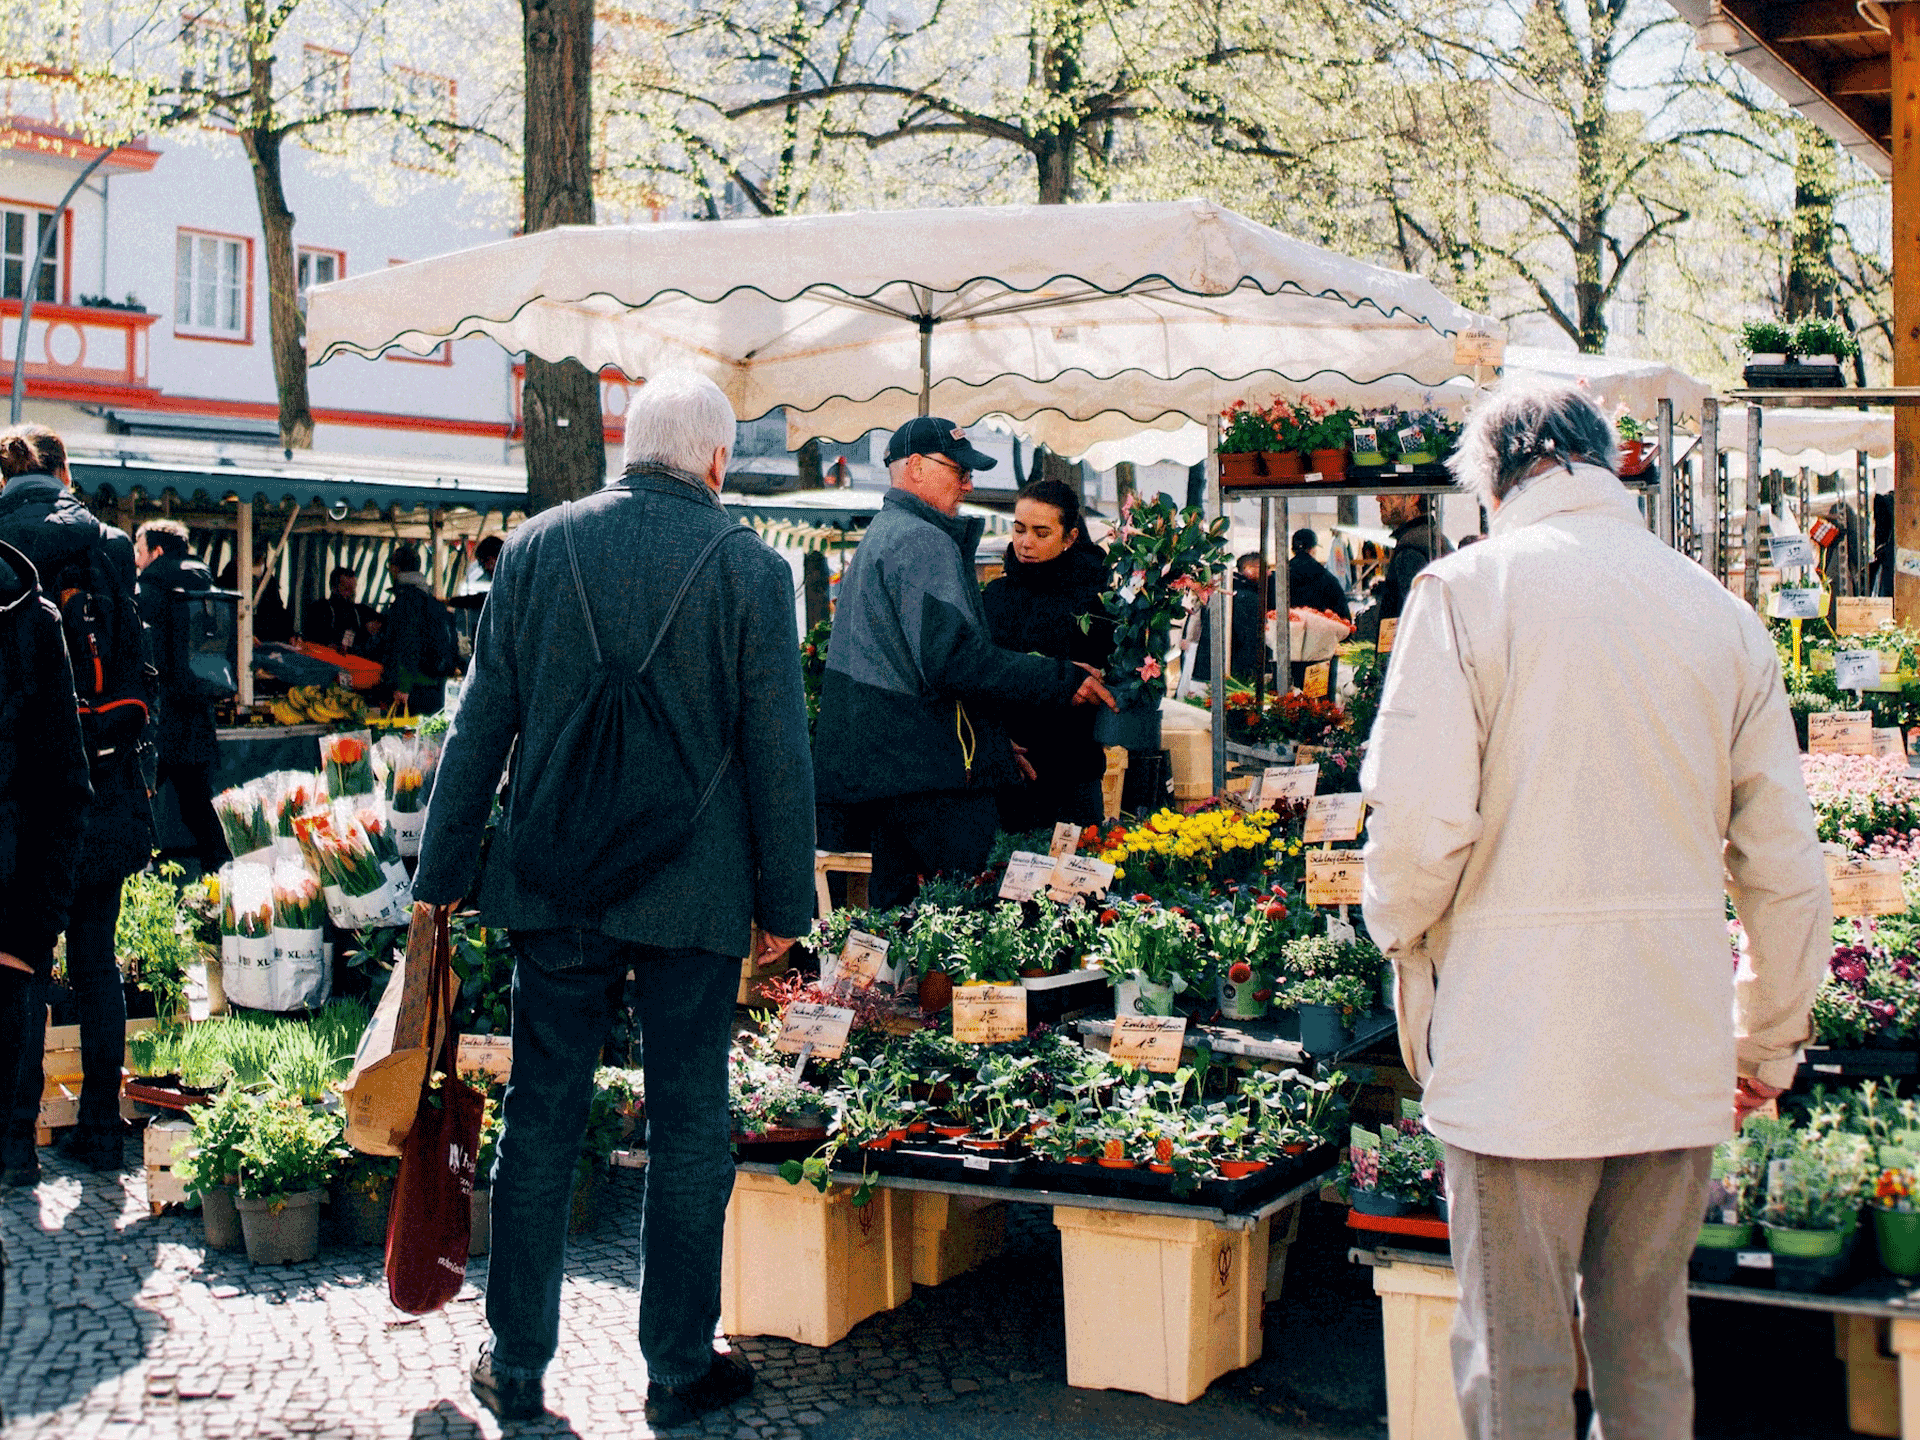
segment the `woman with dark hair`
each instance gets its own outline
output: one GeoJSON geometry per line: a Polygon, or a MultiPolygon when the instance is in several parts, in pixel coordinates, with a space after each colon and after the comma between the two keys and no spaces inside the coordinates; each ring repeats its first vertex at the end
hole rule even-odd
{"type": "MultiPolygon", "coordinates": [[[[1113,627],[1099,599],[1110,583],[1105,553],[1088,538],[1077,494],[1059,481],[1040,480],[1022,489],[1016,502],[1012,541],[1005,556],[1005,572],[983,590],[983,603],[992,640],[999,646],[1087,663],[1103,672],[1113,647],[1113,627]]],[[[1094,714],[1091,707],[1008,705],[1000,718],[1035,775],[1027,784],[1004,787],[998,796],[1002,827],[1013,832],[1049,827],[1062,820],[1091,825],[1103,817],[1101,782],[1105,769],[1104,749],[1093,739],[1094,714]]]]}

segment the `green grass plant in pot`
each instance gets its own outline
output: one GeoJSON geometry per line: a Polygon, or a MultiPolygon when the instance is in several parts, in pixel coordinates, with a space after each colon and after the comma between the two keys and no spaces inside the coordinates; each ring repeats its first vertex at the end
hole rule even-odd
{"type": "Polygon", "coordinates": [[[1753,1230],[1752,1213],[1764,1148],[1742,1134],[1717,1145],[1711,1163],[1708,1196],[1695,1248],[1724,1251],[1743,1250],[1751,1243],[1753,1230]]]}
{"type": "Polygon", "coordinates": [[[239,1146],[237,1203],[248,1257],[255,1264],[296,1263],[314,1258],[319,1246],[319,1208],[331,1178],[348,1157],[340,1114],[271,1095],[250,1116],[250,1125],[239,1146]]]}

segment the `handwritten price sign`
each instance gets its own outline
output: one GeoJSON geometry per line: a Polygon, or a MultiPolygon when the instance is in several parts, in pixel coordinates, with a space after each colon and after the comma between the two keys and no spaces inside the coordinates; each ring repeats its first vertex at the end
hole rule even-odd
{"type": "Polygon", "coordinates": [[[1333,795],[1315,795],[1310,799],[1303,835],[1304,843],[1315,844],[1354,840],[1358,837],[1364,817],[1364,800],[1358,792],[1333,795]]]}
{"type": "Polygon", "coordinates": [[[1015,851],[1011,856],[998,893],[999,898],[1017,901],[1024,901],[1032,898],[1050,882],[1056,862],[1056,856],[1015,851]]]}
{"type": "Polygon", "coordinates": [[[1365,871],[1364,859],[1360,852],[1350,851],[1312,852],[1307,855],[1307,877],[1306,897],[1309,904],[1317,906],[1357,905],[1361,903],[1365,871]]]}
{"type": "Polygon", "coordinates": [[[1023,986],[981,984],[957,986],[952,993],[953,1039],[964,1043],[997,1044],[1024,1039],[1028,1032],[1027,1015],[1027,992],[1023,986]]]}
{"type": "Polygon", "coordinates": [[[1871,711],[1813,713],[1808,716],[1808,749],[1810,753],[1824,753],[1859,756],[1871,756],[1873,749],[1871,711]]]}
{"type": "Polygon", "coordinates": [[[1263,773],[1259,791],[1259,801],[1265,805],[1281,800],[1308,801],[1315,795],[1319,774],[1319,765],[1315,763],[1290,766],[1268,766],[1263,773]]]}
{"type": "Polygon", "coordinates": [[[829,983],[849,983],[862,988],[872,987],[887,971],[887,958],[891,941],[854,929],[849,935],[829,983]]]}
{"type": "Polygon", "coordinates": [[[1907,906],[1901,883],[1900,862],[1897,858],[1880,859],[1842,860],[1829,855],[1827,865],[1834,914],[1838,917],[1878,916],[1903,913],[1907,906]]]}
{"type": "Polygon", "coordinates": [[[512,1059],[512,1042],[509,1036],[487,1035],[461,1035],[458,1041],[456,1060],[456,1071],[463,1076],[483,1071],[497,1080],[504,1081],[510,1078],[512,1059]]]}
{"type": "Polygon", "coordinates": [[[1070,854],[1058,857],[1050,878],[1050,888],[1055,899],[1065,899],[1075,895],[1094,895],[1104,893],[1111,883],[1114,871],[1114,865],[1091,857],[1070,854]]]}
{"type": "Polygon", "coordinates": [[[1871,634],[1893,623],[1893,602],[1891,598],[1841,596],[1835,600],[1835,632],[1840,635],[1856,635],[1871,634]]]}
{"type": "Polygon", "coordinates": [[[1172,1073],[1178,1068],[1187,1022],[1184,1017],[1120,1016],[1115,1021],[1109,1050],[1110,1058],[1117,1063],[1134,1066],[1156,1073],[1172,1073]]]}
{"type": "Polygon", "coordinates": [[[1055,858],[1075,853],[1081,832],[1080,827],[1070,822],[1059,822],[1054,828],[1049,852],[1055,858]]]}
{"type": "Polygon", "coordinates": [[[810,1045],[814,1058],[830,1060],[839,1058],[845,1050],[855,1013],[851,1008],[808,1002],[794,1001],[787,1007],[775,1048],[782,1053],[797,1054],[810,1045]]]}

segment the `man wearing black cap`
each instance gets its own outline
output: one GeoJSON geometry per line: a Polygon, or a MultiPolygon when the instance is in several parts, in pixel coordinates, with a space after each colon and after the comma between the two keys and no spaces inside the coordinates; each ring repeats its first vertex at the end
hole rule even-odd
{"type": "Polygon", "coordinates": [[[1325,611],[1346,620],[1351,618],[1348,602],[1344,591],[1331,571],[1313,556],[1319,539],[1312,528],[1303,528],[1292,533],[1289,569],[1289,605],[1325,611]]]}
{"type": "Polygon", "coordinates": [[[868,895],[874,909],[889,908],[914,898],[921,876],[977,873],[985,867],[996,827],[995,787],[1022,779],[1021,760],[993,716],[998,703],[1114,705],[1092,667],[998,648],[989,639],[973,564],[985,521],[958,515],[974,472],[995,466],[951,421],[923,415],[893,434],[885,454],[892,485],[843,578],[826,665],[815,744],[816,785],[822,802],[862,806],[872,827],[873,870],[868,895]]]}

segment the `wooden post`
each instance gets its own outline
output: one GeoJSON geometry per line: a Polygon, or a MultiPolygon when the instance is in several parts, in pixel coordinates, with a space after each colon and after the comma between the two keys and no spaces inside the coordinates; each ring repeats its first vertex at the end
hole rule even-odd
{"type": "Polygon", "coordinates": [[[1759,511],[1763,496],[1762,463],[1762,408],[1757,404],[1748,404],[1746,421],[1746,455],[1745,508],[1742,543],[1743,559],[1743,594],[1749,605],[1758,608],[1760,604],[1760,542],[1761,526],[1759,511]]]}
{"type": "MultiPolygon", "coordinates": [[[[1909,1],[1885,6],[1890,28],[1891,81],[1892,195],[1893,385],[1920,386],[1920,4],[1909,1]]],[[[1895,619],[1908,625],[1920,619],[1920,577],[1899,573],[1898,554],[1905,551],[1920,551],[1920,408],[1904,405],[1894,407],[1895,540],[1896,546],[1895,619]]]]}

